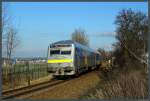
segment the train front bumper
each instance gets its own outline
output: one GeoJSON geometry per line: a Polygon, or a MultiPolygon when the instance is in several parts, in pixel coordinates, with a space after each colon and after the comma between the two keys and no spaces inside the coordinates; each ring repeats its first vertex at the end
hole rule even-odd
{"type": "Polygon", "coordinates": [[[75,72],[71,67],[63,68],[52,68],[52,67],[48,69],[48,72],[53,73],[53,75],[74,75],[75,73],[75,72]]]}
{"type": "Polygon", "coordinates": [[[53,75],[74,75],[75,73],[72,63],[56,63],[50,64],[49,62],[47,71],[51,73],[53,73],[53,75]]]}
{"type": "Polygon", "coordinates": [[[69,70],[60,69],[56,70],[56,72],[52,75],[63,75],[61,76],[66,75],[74,75],[76,73],[72,70],[69,70]]]}

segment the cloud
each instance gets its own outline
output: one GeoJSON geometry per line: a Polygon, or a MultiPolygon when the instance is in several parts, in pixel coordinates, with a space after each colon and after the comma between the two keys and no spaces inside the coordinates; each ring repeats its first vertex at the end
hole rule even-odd
{"type": "Polygon", "coordinates": [[[92,34],[89,36],[98,37],[115,37],[116,36],[116,32],[103,32],[99,33],[92,34]]]}
{"type": "Polygon", "coordinates": [[[106,32],[98,34],[99,36],[106,37],[115,37],[116,36],[116,32],[106,32]]]}

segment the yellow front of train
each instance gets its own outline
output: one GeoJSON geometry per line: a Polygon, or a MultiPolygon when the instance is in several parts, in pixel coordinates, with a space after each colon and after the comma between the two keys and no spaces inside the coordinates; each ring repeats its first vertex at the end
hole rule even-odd
{"type": "Polygon", "coordinates": [[[75,71],[73,62],[74,58],[73,59],[74,55],[73,45],[55,45],[55,47],[49,47],[48,50],[48,57],[47,64],[48,62],[48,67],[47,69],[49,73],[53,73],[52,74],[57,76],[62,75],[74,75],[75,72],[73,71],[75,71]]]}

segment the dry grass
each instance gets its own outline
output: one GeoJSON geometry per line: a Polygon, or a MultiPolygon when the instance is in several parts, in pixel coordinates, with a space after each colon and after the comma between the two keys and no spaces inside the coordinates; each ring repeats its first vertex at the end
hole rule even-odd
{"type": "MultiPolygon", "coordinates": [[[[47,75],[49,76],[42,77],[36,80],[34,80],[30,81],[30,85],[35,85],[43,82],[50,81],[52,79],[52,75],[47,75]]],[[[12,89],[8,88],[7,84],[5,87],[5,85],[1,86],[3,87],[3,92],[15,89],[17,89],[28,86],[28,84],[29,83],[25,82],[23,84],[18,86],[14,86],[12,89]],[[6,89],[6,87],[7,87],[7,88],[6,89]]]]}
{"type": "Polygon", "coordinates": [[[18,99],[77,99],[81,96],[86,92],[91,89],[95,88],[95,87],[101,80],[97,74],[99,72],[91,72],[84,74],[77,78],[71,79],[70,81],[66,81],[65,83],[60,84],[53,87],[50,87],[44,90],[42,90],[36,93],[34,93],[30,96],[22,97],[15,98],[18,99]]]}
{"type": "Polygon", "coordinates": [[[112,99],[116,98],[131,99],[147,99],[148,97],[148,79],[147,75],[144,70],[137,69],[139,70],[130,70],[124,71],[118,74],[118,76],[114,79],[105,80],[97,90],[96,88],[96,91],[91,94],[87,94],[89,95],[85,97],[87,98],[90,99],[112,99]]]}

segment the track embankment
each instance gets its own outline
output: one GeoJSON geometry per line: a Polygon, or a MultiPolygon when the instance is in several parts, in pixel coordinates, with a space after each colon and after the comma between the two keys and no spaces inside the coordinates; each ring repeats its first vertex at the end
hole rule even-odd
{"type": "Polygon", "coordinates": [[[48,87],[44,90],[42,90],[38,92],[34,93],[31,96],[31,94],[27,96],[28,95],[24,96],[16,97],[18,99],[77,99],[79,98],[86,93],[97,86],[100,82],[101,80],[99,74],[101,72],[97,71],[91,71],[93,72],[86,73],[77,78],[74,78],[63,83],[55,86],[53,87],[48,87]]]}

